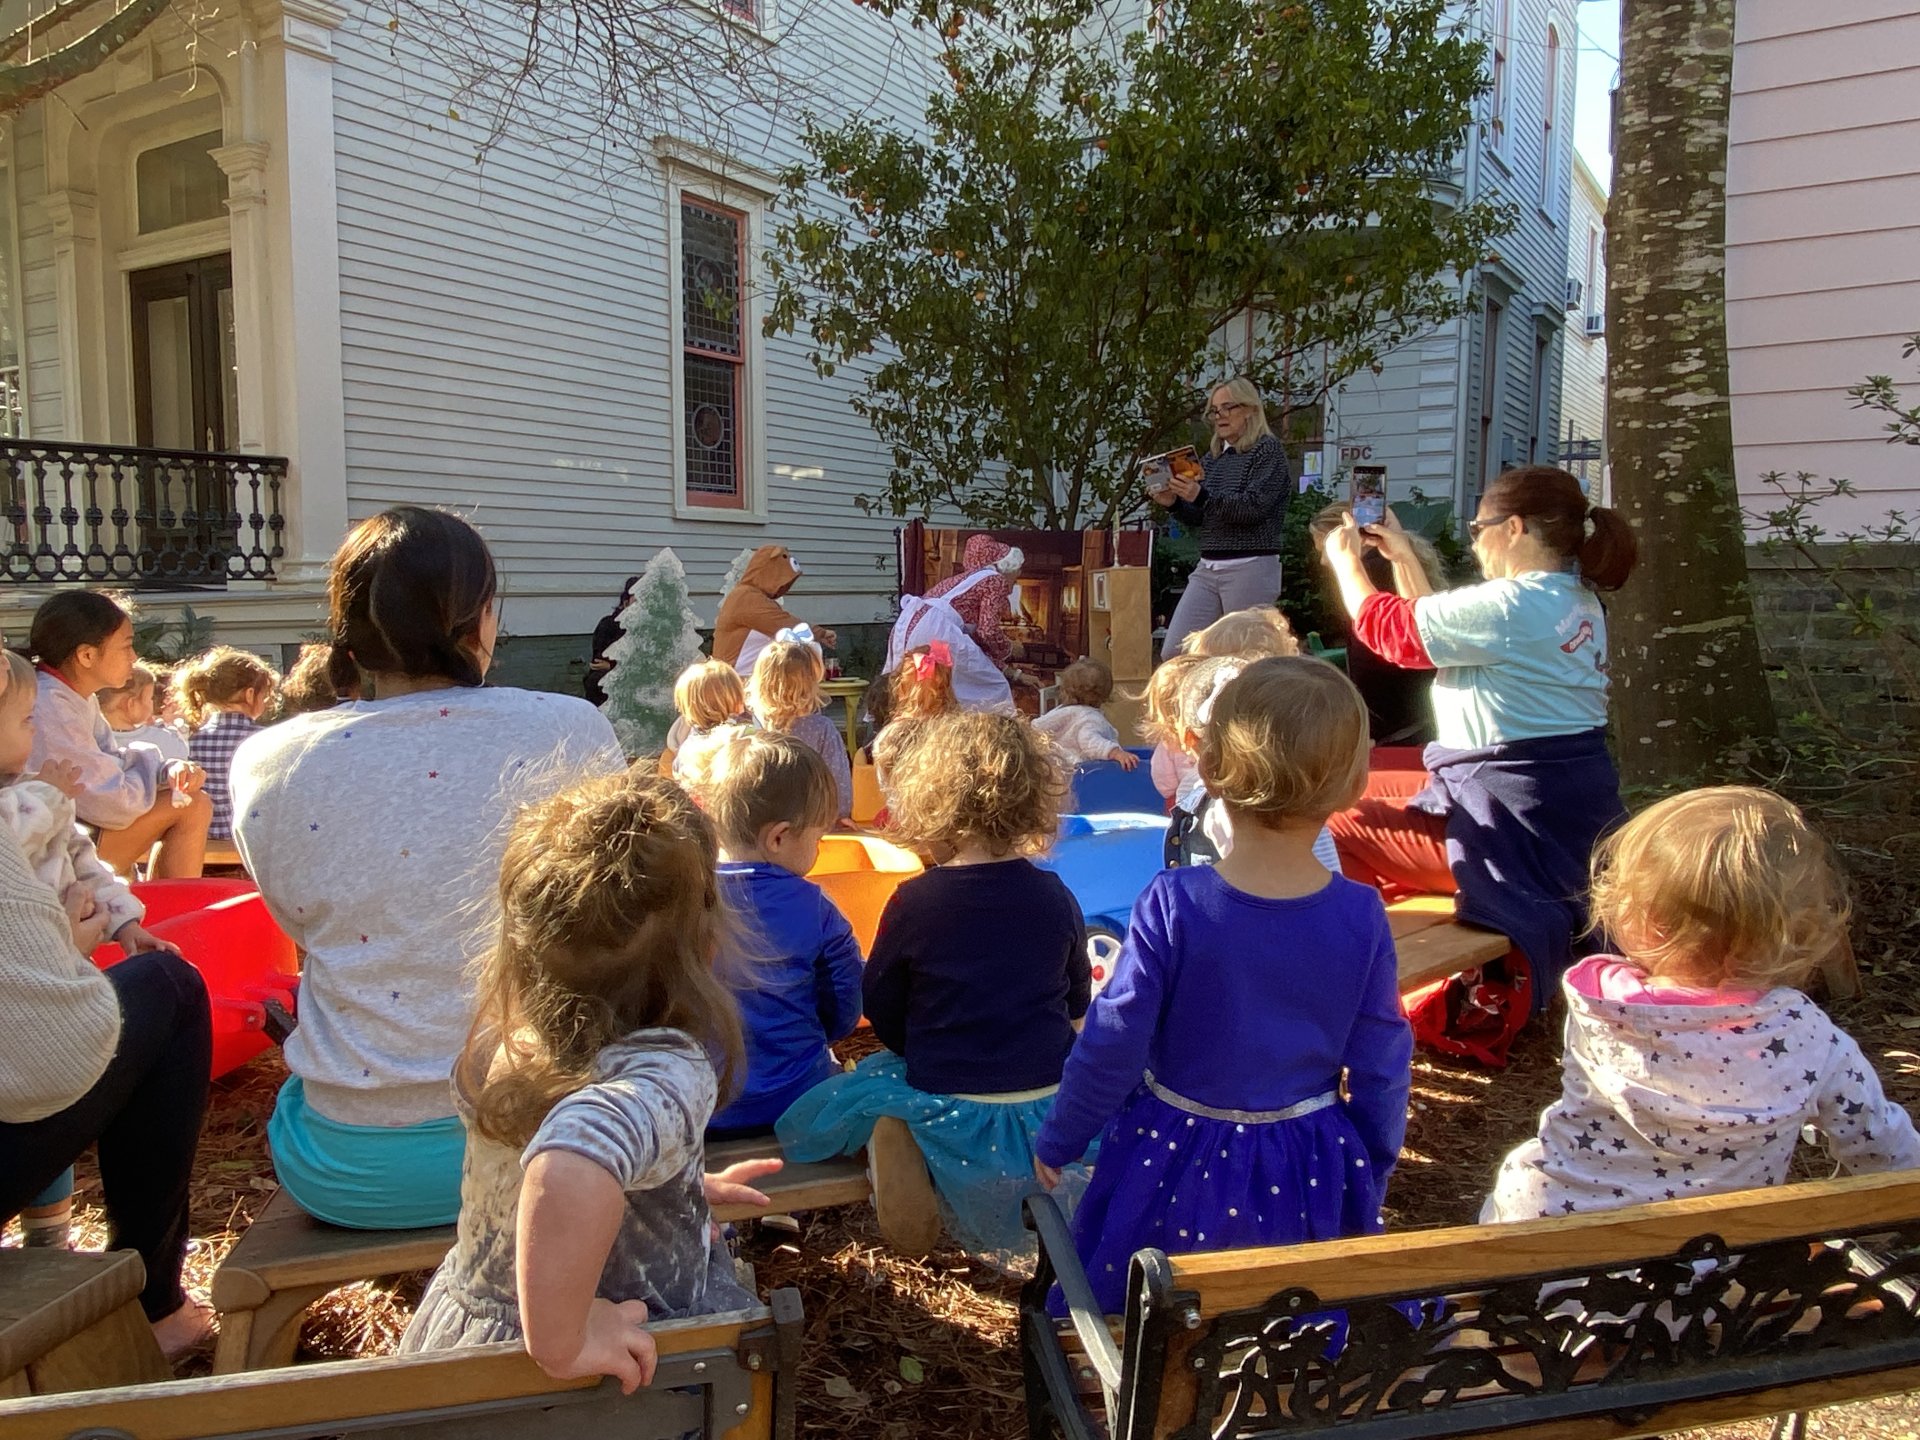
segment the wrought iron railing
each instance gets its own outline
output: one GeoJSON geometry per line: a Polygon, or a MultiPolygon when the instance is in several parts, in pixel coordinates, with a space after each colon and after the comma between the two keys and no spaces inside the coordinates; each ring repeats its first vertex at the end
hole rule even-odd
{"type": "Polygon", "coordinates": [[[71,581],[152,587],[224,585],[229,580],[273,578],[275,562],[284,554],[282,498],[287,472],[286,458],[0,439],[0,585],[71,581]]]}

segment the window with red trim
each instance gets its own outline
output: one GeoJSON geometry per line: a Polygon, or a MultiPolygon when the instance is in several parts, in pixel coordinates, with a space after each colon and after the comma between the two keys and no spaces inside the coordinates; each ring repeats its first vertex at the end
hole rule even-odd
{"type": "Polygon", "coordinates": [[[746,502],[745,468],[746,344],[742,278],[745,266],[746,217],[741,213],[693,196],[682,196],[680,208],[682,384],[686,500],[688,504],[743,509],[746,502]]]}

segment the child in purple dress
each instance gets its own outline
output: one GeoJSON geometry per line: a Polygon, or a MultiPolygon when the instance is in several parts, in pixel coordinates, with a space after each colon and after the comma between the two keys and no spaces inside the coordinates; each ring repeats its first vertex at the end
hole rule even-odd
{"type": "Polygon", "coordinates": [[[1035,1147],[1035,1171],[1047,1187],[1100,1136],[1099,1162],[1073,1222],[1077,1250],[1102,1308],[1121,1310],[1130,1256],[1146,1246],[1174,1253],[1293,1243],[1377,1232],[1386,1181],[1397,1158],[1405,1126],[1413,1038],[1399,1005],[1395,951],[1379,893],[1331,873],[1314,855],[1314,841],[1329,815],[1352,804],[1364,787],[1368,755],[1366,707],[1348,679],[1322,661],[1293,657],[1261,659],[1219,692],[1198,754],[1201,774],[1233,818],[1235,845],[1217,864],[1162,871],[1139,898],[1115,976],[1091,1008],[1035,1147]]]}

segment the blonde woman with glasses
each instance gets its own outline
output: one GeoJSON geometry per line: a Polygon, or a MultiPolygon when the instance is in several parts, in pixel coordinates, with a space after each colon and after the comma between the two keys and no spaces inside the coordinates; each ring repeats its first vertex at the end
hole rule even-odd
{"type": "Polygon", "coordinates": [[[1273,604],[1281,586],[1280,552],[1283,525],[1293,490],[1284,451],[1268,427],[1261,395],[1250,379],[1237,376],[1213,390],[1206,413],[1214,434],[1199,480],[1170,479],[1166,488],[1149,491],[1150,497],[1198,535],[1202,557],[1178,603],[1163,643],[1162,655],[1178,654],[1185,638],[1231,612],[1273,604]]]}

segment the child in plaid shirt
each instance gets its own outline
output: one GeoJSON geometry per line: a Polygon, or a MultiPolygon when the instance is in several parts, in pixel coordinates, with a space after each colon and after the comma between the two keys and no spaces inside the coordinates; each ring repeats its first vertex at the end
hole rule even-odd
{"type": "Polygon", "coordinates": [[[264,728],[258,721],[273,702],[279,678],[273,669],[256,655],[220,645],[184,665],[174,676],[174,692],[193,731],[189,743],[191,759],[206,771],[206,789],[215,809],[208,833],[209,840],[230,840],[234,831],[230,779],[234,754],[245,740],[264,728]]]}

